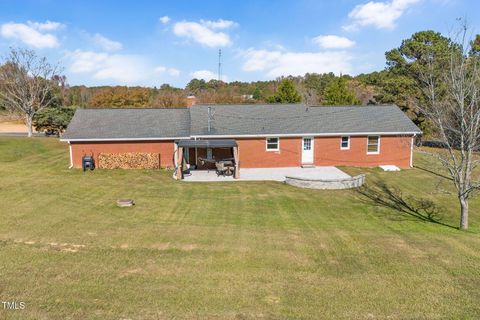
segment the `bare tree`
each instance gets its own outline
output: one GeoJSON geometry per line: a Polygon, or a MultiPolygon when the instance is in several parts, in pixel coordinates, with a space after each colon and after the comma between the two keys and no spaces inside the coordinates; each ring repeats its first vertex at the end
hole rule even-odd
{"type": "Polygon", "coordinates": [[[426,104],[419,107],[429,121],[433,124],[435,138],[439,140],[444,144],[445,148],[437,152],[429,152],[429,154],[437,158],[448,172],[456,189],[461,210],[460,215],[460,229],[468,229],[469,199],[474,191],[480,187],[480,180],[475,170],[480,162],[480,157],[478,153],[480,149],[480,61],[478,56],[470,54],[472,41],[468,41],[468,28],[462,24],[462,28],[455,40],[455,44],[451,49],[443,63],[438,63],[434,58],[427,59],[426,68],[418,77],[423,86],[424,93],[428,99],[426,104]]]}
{"type": "Polygon", "coordinates": [[[153,107],[170,108],[175,108],[179,107],[186,106],[185,94],[184,94],[183,90],[171,91],[173,90],[160,90],[160,92],[151,100],[154,100],[150,103],[153,107]]]}
{"type": "Polygon", "coordinates": [[[54,80],[60,71],[58,66],[50,64],[45,57],[39,57],[33,50],[12,48],[4,61],[3,65],[0,69],[0,94],[5,105],[9,109],[23,114],[27,127],[29,137],[31,137],[33,130],[32,128],[33,118],[38,111],[51,104],[55,97],[53,92],[58,83],[54,80]]]}

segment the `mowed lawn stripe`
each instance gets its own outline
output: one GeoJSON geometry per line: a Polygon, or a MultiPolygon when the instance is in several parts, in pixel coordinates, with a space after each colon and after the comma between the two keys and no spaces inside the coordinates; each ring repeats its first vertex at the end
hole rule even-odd
{"type": "MultiPolygon", "coordinates": [[[[68,146],[53,139],[0,138],[0,262],[0,289],[3,297],[27,301],[27,309],[16,312],[0,310],[0,316],[10,319],[186,319],[327,318],[350,319],[438,319],[449,318],[474,319],[479,317],[480,275],[479,199],[471,200],[471,230],[463,233],[451,227],[420,220],[395,209],[374,203],[355,190],[335,191],[304,190],[273,182],[205,183],[185,183],[172,180],[170,170],[98,170],[84,173],[78,170],[68,170],[68,146]],[[120,198],[133,198],[137,204],[132,208],[118,208],[114,202],[120,198]]],[[[429,199],[438,204],[442,223],[455,226],[458,222],[457,207],[453,190],[445,179],[419,168],[388,174],[377,169],[342,168],[351,174],[367,173],[367,185],[374,186],[383,181],[406,200],[429,199]]],[[[414,162],[442,173],[437,163],[416,152],[414,162]]]]}

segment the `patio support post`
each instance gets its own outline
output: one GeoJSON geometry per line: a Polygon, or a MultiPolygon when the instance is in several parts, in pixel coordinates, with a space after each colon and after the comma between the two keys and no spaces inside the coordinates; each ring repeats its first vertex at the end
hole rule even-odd
{"type": "Polygon", "coordinates": [[[240,177],[240,173],[239,152],[239,148],[240,147],[236,146],[234,147],[233,148],[233,152],[235,164],[235,170],[234,177],[235,179],[239,179],[240,177]]]}
{"type": "MultiPolygon", "coordinates": [[[[178,165],[178,144],[176,143],[174,143],[173,164],[173,166],[174,170],[177,170],[176,169],[178,165]]],[[[177,179],[177,175],[176,171],[175,171],[174,172],[173,178],[176,179],[177,179]]]]}
{"type": "Polygon", "coordinates": [[[183,177],[183,147],[178,147],[177,154],[177,173],[176,171],[177,180],[181,180],[183,177]]]}

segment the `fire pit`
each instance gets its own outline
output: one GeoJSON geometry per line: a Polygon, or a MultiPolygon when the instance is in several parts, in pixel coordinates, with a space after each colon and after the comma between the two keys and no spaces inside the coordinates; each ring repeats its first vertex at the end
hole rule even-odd
{"type": "Polygon", "coordinates": [[[130,199],[121,199],[117,200],[117,206],[122,207],[130,207],[134,205],[136,205],[135,204],[134,200],[130,199]]]}

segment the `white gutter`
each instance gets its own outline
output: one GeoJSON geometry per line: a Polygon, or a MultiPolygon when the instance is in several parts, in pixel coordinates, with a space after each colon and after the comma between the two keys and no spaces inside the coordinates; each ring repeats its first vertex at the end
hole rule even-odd
{"type": "Polygon", "coordinates": [[[422,133],[418,131],[416,132],[354,132],[350,133],[346,132],[330,133],[305,133],[283,134],[263,134],[241,135],[195,135],[184,137],[167,137],[145,138],[92,138],[60,139],[60,141],[73,142],[99,142],[106,141],[104,142],[115,141],[162,141],[175,140],[188,139],[217,138],[241,138],[274,137],[298,137],[305,136],[318,137],[341,136],[355,136],[378,135],[386,136],[391,135],[411,135],[415,136],[422,133]]]}
{"type": "Polygon", "coordinates": [[[195,139],[200,138],[239,138],[262,137],[297,137],[306,136],[317,137],[340,136],[355,136],[378,135],[386,136],[389,135],[416,135],[422,132],[355,132],[351,133],[341,132],[336,133],[306,133],[284,134],[266,134],[244,135],[201,135],[191,136],[195,139]]]}
{"type": "Polygon", "coordinates": [[[69,146],[70,163],[69,169],[73,168],[73,162],[72,151],[72,147],[70,143],[71,142],[68,142],[69,146]]]}
{"type": "Polygon", "coordinates": [[[69,138],[64,139],[60,139],[60,141],[73,142],[84,142],[109,141],[155,141],[162,140],[160,141],[170,140],[191,139],[191,137],[160,137],[158,138],[103,138],[99,139],[95,138],[91,139],[67,139],[69,138]]]}

